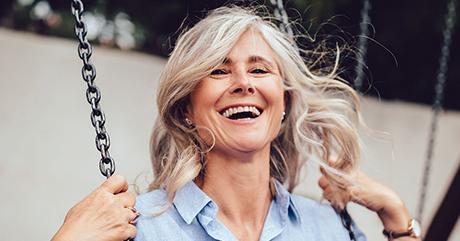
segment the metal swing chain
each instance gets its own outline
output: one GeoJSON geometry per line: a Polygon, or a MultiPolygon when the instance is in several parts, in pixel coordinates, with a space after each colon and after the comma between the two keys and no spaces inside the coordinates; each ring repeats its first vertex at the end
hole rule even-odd
{"type": "MultiPolygon", "coordinates": [[[[109,152],[110,144],[110,138],[108,133],[105,128],[105,115],[99,104],[101,98],[101,94],[99,89],[94,82],[96,75],[96,67],[89,61],[92,54],[92,47],[86,37],[87,33],[86,24],[82,21],[83,5],[82,0],[72,0],[71,7],[71,11],[75,18],[75,32],[79,42],[78,49],[78,55],[83,62],[82,73],[83,80],[87,83],[86,98],[91,107],[90,119],[92,124],[95,129],[96,135],[95,141],[96,147],[101,154],[101,158],[99,162],[99,167],[101,174],[105,176],[108,179],[115,171],[115,163],[109,152]]],[[[133,241],[133,239],[128,239],[125,241],[133,241]]]]}
{"type": "Polygon", "coordinates": [[[446,77],[448,66],[448,61],[450,53],[450,48],[456,20],[456,0],[449,0],[447,7],[447,13],[444,20],[445,27],[443,31],[443,41],[441,50],[441,54],[439,58],[439,65],[437,75],[437,79],[435,87],[435,96],[432,108],[433,113],[430,125],[428,146],[424,166],[422,180],[422,184],[420,191],[419,203],[417,209],[417,219],[422,223],[429,181],[429,177],[433,160],[433,156],[439,116],[442,109],[442,104],[444,96],[446,77]]]}
{"type": "Polygon", "coordinates": [[[81,72],[83,79],[87,83],[86,98],[91,107],[90,119],[96,133],[95,142],[97,150],[101,153],[101,158],[99,162],[99,168],[101,173],[108,179],[115,171],[115,163],[109,152],[110,144],[110,138],[105,128],[105,115],[99,104],[101,98],[101,94],[99,89],[94,82],[96,75],[96,67],[89,61],[92,54],[92,49],[91,45],[87,39],[87,29],[86,24],[82,21],[83,5],[82,0],[72,0],[71,5],[71,11],[75,18],[75,33],[79,41],[78,50],[78,56],[83,62],[83,66],[81,72]]]}
{"type": "Polygon", "coordinates": [[[370,0],[363,0],[363,6],[361,10],[361,17],[360,32],[358,45],[358,49],[357,64],[355,67],[355,71],[356,77],[354,83],[355,90],[362,94],[363,81],[364,75],[364,63],[366,58],[367,52],[368,39],[369,31],[368,25],[371,24],[370,14],[369,13],[371,9],[371,5],[370,0]]]}

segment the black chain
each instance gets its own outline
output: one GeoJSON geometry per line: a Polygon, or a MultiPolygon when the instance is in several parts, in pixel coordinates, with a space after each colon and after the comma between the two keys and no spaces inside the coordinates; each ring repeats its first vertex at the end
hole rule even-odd
{"type": "Polygon", "coordinates": [[[352,217],[350,215],[347,210],[347,209],[346,205],[343,210],[340,213],[341,220],[343,225],[347,230],[349,235],[350,241],[356,241],[356,238],[353,229],[352,221],[352,217]]]}
{"type": "Polygon", "coordinates": [[[442,110],[442,105],[444,97],[445,85],[447,76],[448,62],[450,55],[450,49],[453,33],[455,29],[456,17],[456,0],[449,0],[447,7],[447,13],[444,20],[445,27],[443,31],[443,41],[441,49],[441,54],[439,58],[439,64],[435,89],[435,96],[432,108],[433,112],[430,125],[428,146],[424,166],[422,179],[422,183],[417,211],[417,218],[421,224],[422,223],[429,181],[435,145],[439,115],[442,110]]]}
{"type": "Polygon", "coordinates": [[[365,61],[367,53],[368,46],[369,26],[371,23],[370,15],[369,13],[371,9],[371,5],[370,0],[363,0],[363,6],[361,10],[361,15],[360,32],[358,45],[357,64],[355,67],[355,71],[356,77],[354,83],[355,90],[362,94],[365,61]]]}
{"type": "Polygon", "coordinates": [[[101,98],[101,94],[99,89],[94,82],[96,75],[96,67],[89,61],[92,54],[92,47],[86,37],[87,33],[87,29],[86,24],[82,21],[83,5],[82,0],[72,0],[71,5],[71,11],[75,18],[75,33],[79,41],[78,50],[78,56],[83,62],[83,66],[81,72],[83,79],[87,83],[86,98],[91,107],[91,114],[90,116],[91,122],[96,132],[96,136],[95,141],[97,150],[101,153],[101,158],[99,162],[99,168],[101,173],[108,179],[115,171],[115,163],[109,152],[110,144],[110,138],[105,128],[105,115],[99,104],[101,98]]]}

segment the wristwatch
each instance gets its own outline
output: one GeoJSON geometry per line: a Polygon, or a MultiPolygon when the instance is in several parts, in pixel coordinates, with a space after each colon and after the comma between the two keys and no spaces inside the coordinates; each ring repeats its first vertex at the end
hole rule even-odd
{"type": "Polygon", "coordinates": [[[417,238],[421,236],[421,230],[420,225],[415,219],[411,219],[409,222],[408,228],[407,231],[399,232],[384,230],[383,229],[383,234],[390,240],[396,239],[400,237],[408,236],[412,237],[417,238]]]}

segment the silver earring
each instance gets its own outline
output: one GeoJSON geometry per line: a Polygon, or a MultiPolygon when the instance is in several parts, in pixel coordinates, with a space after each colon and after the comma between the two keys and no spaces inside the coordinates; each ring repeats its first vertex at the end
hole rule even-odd
{"type": "Polygon", "coordinates": [[[190,119],[186,118],[185,117],[185,121],[187,125],[187,126],[192,127],[193,127],[193,123],[190,119]]]}
{"type": "Polygon", "coordinates": [[[284,119],[286,114],[283,110],[282,117],[282,122],[284,119]]]}

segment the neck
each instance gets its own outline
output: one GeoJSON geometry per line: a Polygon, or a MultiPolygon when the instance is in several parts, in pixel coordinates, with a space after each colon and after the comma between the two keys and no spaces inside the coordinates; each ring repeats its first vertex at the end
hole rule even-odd
{"type": "Polygon", "coordinates": [[[200,185],[203,190],[216,202],[219,207],[218,217],[227,225],[244,226],[248,228],[261,229],[268,211],[271,201],[271,194],[269,186],[270,176],[270,170],[269,155],[270,145],[258,152],[252,153],[246,153],[239,155],[227,155],[217,151],[213,151],[207,154],[206,174],[200,185]]]}

